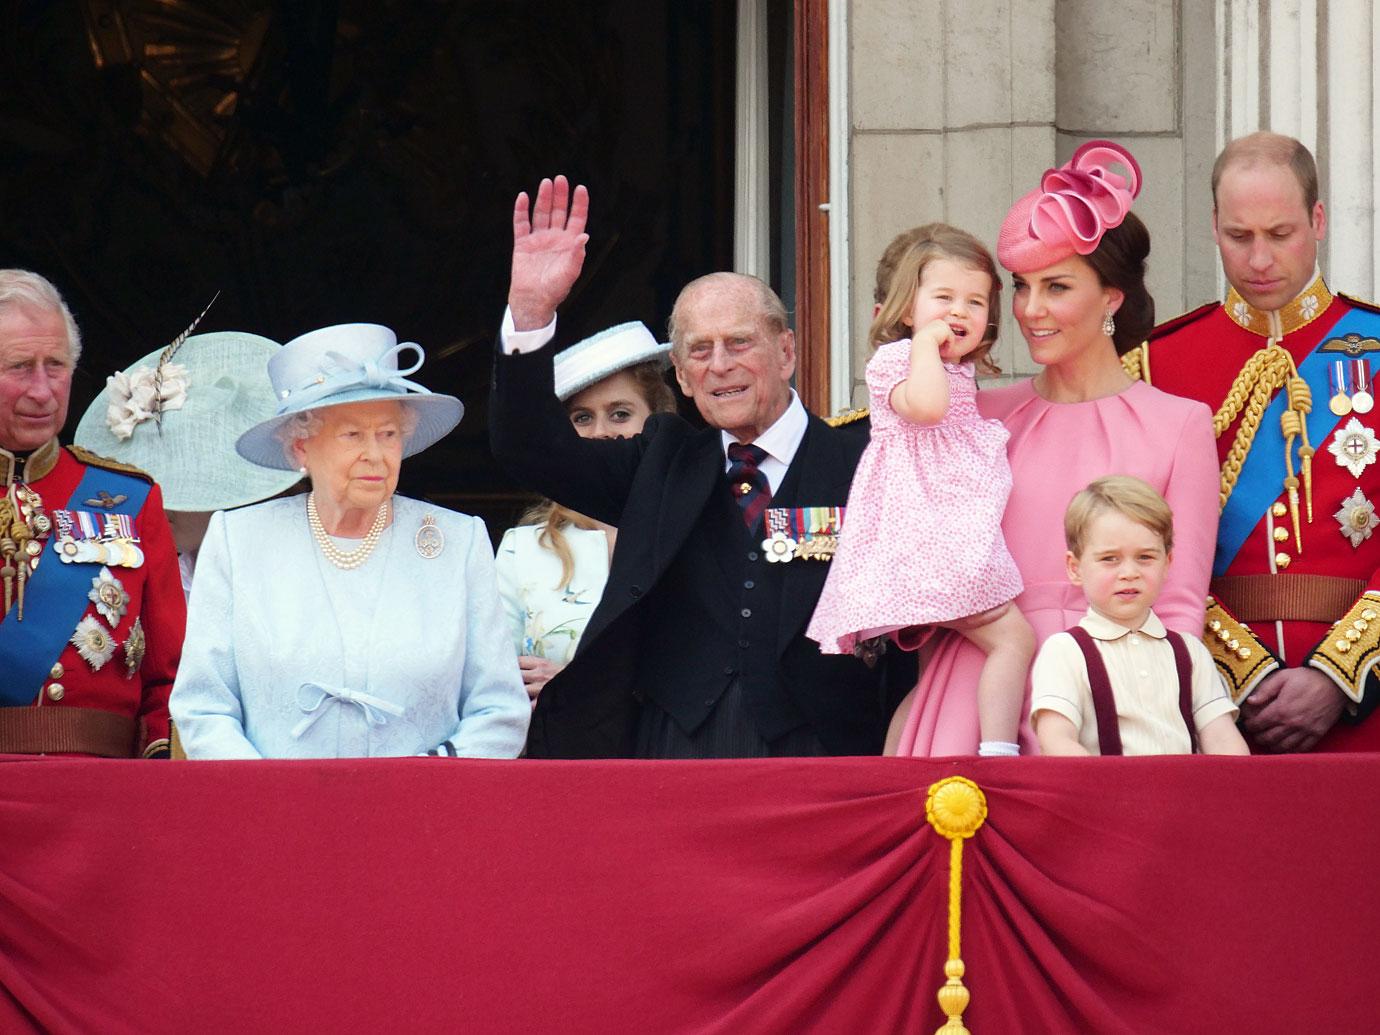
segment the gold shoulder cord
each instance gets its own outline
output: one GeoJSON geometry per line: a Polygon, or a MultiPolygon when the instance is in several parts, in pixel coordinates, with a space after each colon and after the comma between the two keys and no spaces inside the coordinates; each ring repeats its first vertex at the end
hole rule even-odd
{"type": "Polygon", "coordinates": [[[1241,422],[1222,467],[1218,509],[1224,509],[1233,490],[1271,397],[1281,386],[1287,390],[1287,406],[1281,417],[1281,428],[1285,438],[1285,477],[1282,485],[1288,492],[1296,550],[1302,552],[1299,506],[1299,478],[1295,471],[1293,451],[1295,439],[1300,441],[1299,451],[1308,522],[1313,520],[1311,462],[1314,451],[1307,434],[1306,419],[1312,408],[1311,390],[1299,375],[1291,355],[1272,337],[1268,345],[1251,356],[1238,374],[1213,420],[1215,436],[1220,437],[1240,414],[1241,422]]]}

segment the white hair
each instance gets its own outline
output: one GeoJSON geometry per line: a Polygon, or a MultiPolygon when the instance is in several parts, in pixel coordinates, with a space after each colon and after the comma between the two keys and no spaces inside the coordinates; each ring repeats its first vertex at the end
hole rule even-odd
{"type": "MultiPolygon", "coordinates": [[[[275,429],[275,435],[282,444],[285,456],[292,468],[296,468],[299,464],[294,452],[294,442],[311,439],[322,430],[325,421],[316,407],[293,414],[275,429]]],[[[400,424],[404,442],[410,440],[418,427],[419,419],[417,412],[403,396],[397,400],[400,405],[400,424]]]]}
{"type": "Polygon", "coordinates": [[[62,295],[53,284],[41,275],[27,270],[10,268],[0,270],[0,315],[13,307],[59,313],[65,326],[70,358],[75,367],[81,351],[81,341],[79,329],[62,295]]]}

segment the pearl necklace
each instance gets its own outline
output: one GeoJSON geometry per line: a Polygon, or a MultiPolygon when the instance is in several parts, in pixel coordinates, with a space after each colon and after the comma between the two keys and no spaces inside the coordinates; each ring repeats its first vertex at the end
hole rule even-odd
{"type": "Polygon", "coordinates": [[[386,500],[378,509],[374,520],[358,548],[345,552],[335,545],[324,528],[315,504],[314,493],[310,493],[307,502],[307,517],[312,534],[326,559],[337,568],[344,570],[352,570],[362,565],[372,553],[387,523],[391,504],[386,500]]]}

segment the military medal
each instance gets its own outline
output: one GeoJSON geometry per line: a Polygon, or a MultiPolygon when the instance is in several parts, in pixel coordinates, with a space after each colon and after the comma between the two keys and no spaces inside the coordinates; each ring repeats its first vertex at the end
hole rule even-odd
{"type": "Polygon", "coordinates": [[[1334,457],[1339,466],[1346,468],[1352,475],[1358,478],[1366,467],[1375,462],[1380,452],[1380,442],[1373,431],[1353,416],[1344,427],[1338,428],[1328,446],[1328,450],[1334,457]]]}
{"type": "Polygon", "coordinates": [[[1365,414],[1370,413],[1374,406],[1373,382],[1369,360],[1363,357],[1351,361],[1351,365],[1353,392],[1351,399],[1352,408],[1356,413],[1365,414]]]}
{"type": "Polygon", "coordinates": [[[785,562],[795,559],[831,560],[836,552],[846,507],[815,506],[794,508],[769,508],[766,512],[766,526],[770,536],[761,543],[768,561],[785,562]]]}
{"type": "Polygon", "coordinates": [[[1351,413],[1353,406],[1353,402],[1347,388],[1347,360],[1334,360],[1329,365],[1329,410],[1338,417],[1344,417],[1351,413]]]}
{"type": "Polygon", "coordinates": [[[414,537],[415,546],[419,555],[425,559],[433,559],[439,556],[444,548],[444,536],[433,515],[427,514],[424,518],[414,537]]]}
{"type": "Polygon", "coordinates": [[[1348,538],[1353,548],[1359,548],[1362,543],[1371,536],[1376,524],[1377,516],[1373,503],[1366,498],[1359,487],[1342,502],[1341,506],[1334,516],[1338,522],[1341,534],[1348,538]]]}
{"type": "Polygon", "coordinates": [[[124,647],[126,674],[126,678],[131,678],[136,674],[140,667],[146,651],[146,639],[142,626],[140,617],[136,617],[129,631],[124,647]]]}
{"type": "Polygon", "coordinates": [[[58,510],[53,513],[58,533],[54,541],[54,549],[64,563],[95,563],[126,568],[138,568],[144,564],[145,558],[134,530],[132,516],[124,514],[108,514],[98,515],[83,511],[58,510]]]}
{"type": "Polygon", "coordinates": [[[78,624],[69,642],[77,649],[78,653],[94,671],[99,671],[114,655],[117,645],[114,639],[92,615],[86,615],[78,624]]]}
{"type": "Polygon", "coordinates": [[[761,545],[767,561],[771,563],[782,563],[791,561],[795,555],[797,541],[784,533],[777,531],[763,541],[761,545]]]}
{"type": "Polygon", "coordinates": [[[112,630],[116,628],[120,620],[126,612],[130,601],[129,595],[119,581],[111,572],[109,568],[103,566],[97,576],[92,579],[92,587],[87,596],[95,604],[99,614],[104,617],[112,630]]]}

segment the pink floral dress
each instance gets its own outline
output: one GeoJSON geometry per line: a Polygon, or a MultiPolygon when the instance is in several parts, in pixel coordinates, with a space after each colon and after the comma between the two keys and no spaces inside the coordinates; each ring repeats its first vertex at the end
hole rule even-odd
{"type": "Polygon", "coordinates": [[[854,474],[838,549],[807,633],[827,653],[851,653],[857,641],[897,630],[970,616],[1012,600],[1022,591],[1022,581],[1003,538],[1000,526],[1012,483],[1006,452],[1007,433],[1000,423],[977,414],[975,373],[971,364],[946,364],[950,398],[948,413],[935,425],[919,425],[902,418],[890,406],[891,391],[910,374],[910,339],[882,345],[867,365],[866,376],[871,402],[871,439],[854,474]]]}

